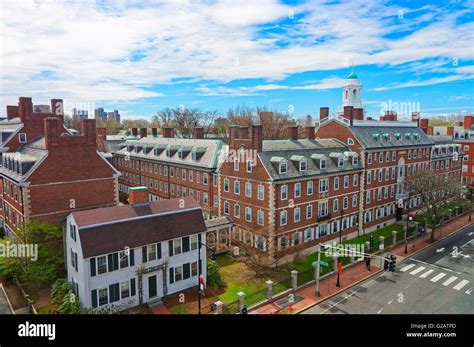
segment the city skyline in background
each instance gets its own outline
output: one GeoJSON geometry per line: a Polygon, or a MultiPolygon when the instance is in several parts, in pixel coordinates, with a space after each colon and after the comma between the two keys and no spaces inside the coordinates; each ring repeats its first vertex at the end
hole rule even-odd
{"type": "MultiPolygon", "coordinates": [[[[472,2],[448,1],[435,5],[427,5],[420,1],[387,1],[368,4],[362,1],[261,1],[257,3],[216,1],[198,2],[146,3],[86,1],[74,3],[25,1],[20,3],[8,0],[2,2],[2,69],[0,106],[4,117],[5,105],[14,103],[19,96],[30,96],[41,105],[52,95],[63,99],[66,107],[89,110],[89,116],[97,108],[120,111],[122,119],[148,118],[161,109],[180,107],[216,110],[222,115],[231,107],[243,105],[251,107],[261,106],[286,112],[296,118],[311,115],[317,119],[319,107],[328,106],[332,114],[341,107],[341,85],[353,66],[363,85],[362,102],[367,115],[378,116],[390,105],[412,105],[426,117],[473,112],[474,49],[472,45],[472,2]],[[42,22],[32,20],[39,17],[50,19],[42,22]]],[[[399,111],[401,118],[410,116],[399,111]]]]}

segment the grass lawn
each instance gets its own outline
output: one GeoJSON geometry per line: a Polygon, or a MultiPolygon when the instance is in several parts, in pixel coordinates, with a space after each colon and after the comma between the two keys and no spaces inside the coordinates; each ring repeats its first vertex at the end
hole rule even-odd
{"type": "Polygon", "coordinates": [[[49,314],[49,310],[50,306],[48,305],[37,309],[36,308],[36,312],[39,314],[49,314]]]}
{"type": "MultiPolygon", "coordinates": [[[[441,206],[439,210],[440,214],[447,213],[449,209],[453,210],[454,213],[456,209],[456,206],[460,207],[468,204],[467,200],[461,199],[441,206]]],[[[424,218],[428,218],[428,214],[426,212],[419,214],[414,218],[416,222],[424,222],[424,218]]],[[[429,225],[433,224],[429,221],[428,222],[428,226],[429,225]]]]}
{"type": "MultiPolygon", "coordinates": [[[[374,235],[374,240],[378,241],[379,237],[382,236],[387,237],[391,235],[394,230],[398,232],[403,231],[403,226],[394,224],[394,225],[389,226],[364,235],[362,235],[356,238],[344,241],[343,244],[363,244],[367,241],[369,241],[370,235],[374,235]]],[[[296,270],[300,273],[308,271],[312,271],[313,267],[312,263],[317,260],[317,252],[294,262],[289,265],[289,270],[296,270]]],[[[328,262],[330,267],[334,258],[321,254],[321,260],[328,262]]],[[[340,259],[344,265],[348,264],[350,260],[347,256],[340,259]]],[[[332,271],[327,267],[323,267],[323,274],[332,271]]],[[[310,273],[306,276],[311,279],[313,278],[313,274],[310,273]]]]}

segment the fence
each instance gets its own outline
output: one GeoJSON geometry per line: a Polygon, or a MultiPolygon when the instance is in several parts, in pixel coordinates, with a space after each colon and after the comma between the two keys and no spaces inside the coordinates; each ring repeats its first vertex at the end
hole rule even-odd
{"type": "Polygon", "coordinates": [[[14,283],[17,287],[19,291],[19,292],[24,299],[25,301],[25,305],[28,306],[30,313],[36,314],[36,311],[33,306],[33,300],[30,299],[30,295],[25,291],[23,284],[21,284],[21,283],[16,275],[13,275],[13,281],[14,283]]]}

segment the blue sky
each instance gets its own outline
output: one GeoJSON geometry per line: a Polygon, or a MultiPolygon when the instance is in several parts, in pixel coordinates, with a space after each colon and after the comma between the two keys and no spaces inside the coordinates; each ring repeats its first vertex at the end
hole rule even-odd
{"type": "Polygon", "coordinates": [[[47,103],[50,98],[63,98],[67,106],[90,110],[96,107],[119,109],[124,116],[130,118],[148,117],[162,108],[179,106],[224,111],[233,106],[244,105],[292,111],[294,116],[317,115],[320,106],[329,106],[333,113],[341,104],[341,83],[353,66],[363,84],[363,104],[369,115],[378,116],[385,103],[410,103],[417,106],[425,117],[474,111],[474,48],[473,1],[361,1],[283,1],[269,0],[249,1],[77,1],[22,1],[4,0],[1,4],[1,49],[0,106],[16,103],[19,96],[32,96],[35,104],[47,103]]]}

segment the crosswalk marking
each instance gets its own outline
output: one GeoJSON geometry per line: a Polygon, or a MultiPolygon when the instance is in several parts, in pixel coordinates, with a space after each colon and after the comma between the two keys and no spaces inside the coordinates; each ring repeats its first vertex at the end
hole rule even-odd
{"type": "Polygon", "coordinates": [[[444,282],[443,283],[444,286],[447,286],[453,282],[459,277],[456,276],[452,276],[449,278],[444,282]]]}
{"type": "Polygon", "coordinates": [[[441,273],[431,279],[430,281],[432,282],[436,282],[446,275],[445,273],[441,273]]]}
{"type": "Polygon", "coordinates": [[[415,275],[424,270],[426,268],[424,267],[420,267],[416,269],[409,273],[412,275],[415,275]]]}
{"type": "Polygon", "coordinates": [[[457,284],[453,289],[458,290],[460,290],[468,283],[470,282],[467,280],[463,280],[457,284]]]}
{"type": "Polygon", "coordinates": [[[435,271],[432,269],[431,269],[427,271],[418,277],[422,278],[426,278],[433,272],[435,271]]]}
{"type": "Polygon", "coordinates": [[[413,263],[414,264],[410,264],[404,267],[399,271],[404,272],[414,267],[415,266],[417,265],[413,263]]]}

